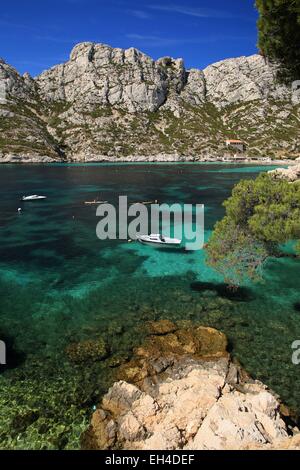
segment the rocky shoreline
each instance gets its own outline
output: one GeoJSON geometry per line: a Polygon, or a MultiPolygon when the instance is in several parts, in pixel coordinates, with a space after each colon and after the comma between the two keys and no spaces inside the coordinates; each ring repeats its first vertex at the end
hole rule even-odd
{"type": "Polygon", "coordinates": [[[283,179],[288,180],[291,184],[300,180],[300,164],[298,161],[297,164],[289,167],[290,168],[285,169],[279,168],[275,170],[270,172],[275,179],[283,179]]]}
{"type": "Polygon", "coordinates": [[[43,164],[56,163],[60,163],[64,162],[62,160],[60,161],[54,158],[47,156],[41,156],[35,155],[37,156],[29,155],[18,155],[8,154],[4,155],[0,153],[0,164],[43,164]]]}
{"type": "Polygon", "coordinates": [[[175,323],[165,320],[147,323],[148,335],[144,343],[134,350],[134,356],[129,362],[120,366],[117,372],[117,379],[93,414],[89,429],[82,435],[81,444],[83,449],[163,450],[203,450],[300,449],[300,431],[293,422],[288,409],[281,403],[279,398],[261,382],[251,379],[238,363],[234,362],[227,351],[227,340],[224,334],[214,329],[195,325],[188,321],[175,323]]]}
{"type": "Polygon", "coordinates": [[[221,157],[213,156],[209,157],[197,156],[184,156],[176,154],[161,154],[149,156],[144,155],[123,157],[99,155],[91,155],[87,156],[81,155],[76,156],[72,159],[67,160],[54,158],[49,156],[25,154],[26,155],[4,154],[0,153],[0,164],[32,164],[73,163],[133,163],[225,163],[251,164],[276,165],[294,165],[296,164],[294,160],[287,159],[283,160],[270,160],[248,159],[244,161],[240,160],[234,161],[235,160],[223,162],[221,157]]]}

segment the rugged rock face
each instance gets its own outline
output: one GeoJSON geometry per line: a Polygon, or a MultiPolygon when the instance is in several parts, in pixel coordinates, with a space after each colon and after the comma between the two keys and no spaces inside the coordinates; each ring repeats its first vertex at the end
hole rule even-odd
{"type": "Polygon", "coordinates": [[[287,180],[292,183],[299,181],[300,181],[300,163],[299,163],[294,166],[292,166],[286,169],[281,168],[268,172],[276,179],[283,179],[287,180]]]}
{"type": "Polygon", "coordinates": [[[116,49],[103,45],[95,45],[91,43],[83,43],[75,47],[71,53],[70,61],[43,73],[37,80],[43,98],[52,101],[67,101],[82,106],[94,105],[109,106],[121,106],[129,112],[155,112],[166,101],[168,90],[173,86],[179,93],[185,80],[185,71],[182,61],[162,60],[156,63],[148,57],[135,49],[124,50],[116,49]]]}
{"type": "Polygon", "coordinates": [[[150,335],[144,344],[135,351],[135,355],[131,362],[120,367],[119,376],[121,380],[115,383],[103,399],[101,405],[93,415],[89,429],[82,437],[82,447],[89,449],[166,450],[182,449],[191,450],[204,450],[300,448],[300,436],[298,428],[288,428],[281,415],[279,400],[261,383],[253,380],[237,365],[232,362],[226,350],[227,342],[223,334],[211,328],[196,327],[186,322],[176,325],[166,322],[149,324],[150,335]]]}
{"type": "Polygon", "coordinates": [[[49,162],[61,158],[62,154],[60,147],[47,128],[47,116],[46,109],[40,100],[35,81],[27,74],[20,76],[16,70],[0,59],[0,162],[14,162],[25,161],[49,162]]]}
{"type": "Polygon", "coordinates": [[[265,63],[265,59],[262,56],[257,55],[249,57],[244,57],[226,60],[212,65],[208,67],[204,70],[204,74],[207,92],[207,98],[212,102],[219,107],[224,107],[228,105],[232,105],[236,103],[270,99],[286,100],[290,100],[290,90],[283,86],[278,85],[275,81],[274,70],[265,63]]]}
{"type": "Polygon", "coordinates": [[[10,95],[20,99],[27,99],[31,97],[34,90],[34,82],[28,75],[21,77],[15,69],[4,62],[4,60],[0,58],[0,103],[3,104],[7,103],[7,97],[10,95]]]}
{"type": "Polygon", "coordinates": [[[104,44],[83,43],[77,45],[72,51],[68,62],[53,67],[34,79],[27,74],[20,76],[16,70],[0,59],[0,151],[3,156],[28,154],[60,159],[81,160],[100,160],[112,157],[145,156],[163,154],[200,159],[208,155],[219,155],[225,152],[224,139],[239,137],[247,142],[250,154],[272,156],[299,155],[299,142],[300,94],[285,86],[278,85],[275,80],[274,68],[267,64],[261,56],[244,57],[227,60],[212,65],[203,70],[186,70],[182,59],[163,58],[156,61],[134,48],[126,50],[113,48],[104,44]]]}

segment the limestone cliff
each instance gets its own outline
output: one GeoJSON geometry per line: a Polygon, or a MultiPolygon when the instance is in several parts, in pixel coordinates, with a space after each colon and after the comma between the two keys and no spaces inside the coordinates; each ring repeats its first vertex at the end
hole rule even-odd
{"type": "Polygon", "coordinates": [[[113,48],[104,44],[81,43],[72,50],[69,61],[54,67],[33,79],[27,74],[22,76],[13,68],[0,59],[0,161],[4,159],[30,157],[49,159],[88,160],[132,156],[144,156],[164,154],[200,159],[207,155],[218,155],[224,153],[224,140],[228,138],[239,138],[245,140],[250,154],[271,156],[298,155],[300,151],[299,132],[300,106],[300,95],[289,87],[276,84],[274,67],[269,65],[258,55],[225,60],[210,66],[203,70],[186,70],[182,59],[163,58],[156,61],[134,48],[126,50],[113,48]]]}
{"type": "Polygon", "coordinates": [[[283,179],[288,181],[291,183],[295,183],[300,182],[300,163],[296,162],[298,163],[286,169],[281,168],[268,172],[276,179],[283,179]]]}

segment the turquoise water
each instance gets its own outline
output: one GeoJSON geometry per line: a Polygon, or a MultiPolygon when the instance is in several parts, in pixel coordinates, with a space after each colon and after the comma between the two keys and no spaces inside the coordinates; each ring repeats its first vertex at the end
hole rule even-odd
{"type": "Polygon", "coordinates": [[[264,284],[245,286],[233,295],[225,289],[222,279],[205,266],[203,252],[177,252],[158,250],[135,243],[129,244],[123,241],[99,241],[96,236],[96,207],[86,207],[82,202],[100,197],[117,205],[119,195],[126,195],[131,202],[158,199],[160,203],[205,204],[205,234],[207,240],[215,222],[223,216],[222,202],[229,196],[233,185],[243,178],[252,178],[271,167],[227,165],[167,164],[99,165],[1,166],[0,171],[1,203],[0,208],[0,337],[8,343],[8,365],[0,376],[0,448],[78,448],[80,434],[86,426],[92,409],[114,379],[113,361],[122,361],[129,357],[132,349],[143,337],[142,327],[145,321],[160,318],[187,319],[218,328],[227,334],[232,352],[252,375],[268,384],[297,412],[300,408],[300,382],[299,367],[292,365],[292,342],[300,338],[300,287],[299,264],[293,259],[271,260],[267,265],[264,284]],[[110,354],[105,361],[75,365],[69,362],[65,349],[72,342],[102,337],[109,346],[110,354]],[[22,214],[17,213],[22,194],[44,193],[48,200],[23,204],[22,214]]]}

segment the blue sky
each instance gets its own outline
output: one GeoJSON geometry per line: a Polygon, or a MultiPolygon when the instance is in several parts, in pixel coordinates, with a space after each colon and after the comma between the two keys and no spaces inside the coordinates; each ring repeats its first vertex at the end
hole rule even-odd
{"type": "Polygon", "coordinates": [[[163,56],[183,57],[187,67],[203,68],[211,63],[227,58],[256,53],[257,34],[256,29],[257,12],[254,7],[254,0],[34,0],[12,0],[2,3],[0,13],[0,56],[23,73],[28,70],[34,76],[49,67],[67,60],[71,49],[77,42],[88,41],[101,42],[117,47],[127,48],[133,46],[141,50],[156,59],[163,56]]]}

